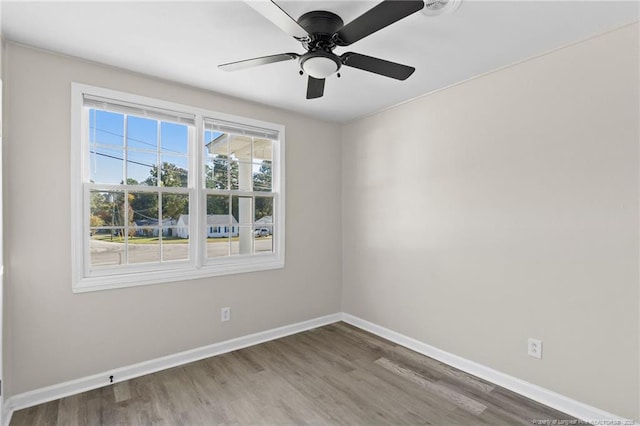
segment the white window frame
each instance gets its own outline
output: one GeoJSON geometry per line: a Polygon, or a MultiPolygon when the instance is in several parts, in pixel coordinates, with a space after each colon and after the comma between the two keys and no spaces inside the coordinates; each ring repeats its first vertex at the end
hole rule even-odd
{"type": "MultiPolygon", "coordinates": [[[[72,291],[76,293],[153,284],[283,268],[285,261],[285,130],[283,125],[251,119],[161,100],[74,82],[71,87],[71,225],[72,291]],[[151,108],[157,108],[195,115],[195,138],[191,138],[189,149],[189,204],[190,208],[189,233],[189,260],[164,264],[143,264],[102,270],[99,274],[86,267],[89,260],[89,187],[87,183],[89,174],[89,143],[85,138],[87,122],[83,116],[83,97],[87,94],[151,108]],[[206,221],[206,193],[204,187],[204,118],[278,132],[278,140],[273,142],[272,191],[274,202],[274,221],[273,252],[266,254],[253,254],[206,258],[206,239],[208,228],[206,221]]],[[[117,189],[125,189],[127,185],[119,185],[117,189]]]]}

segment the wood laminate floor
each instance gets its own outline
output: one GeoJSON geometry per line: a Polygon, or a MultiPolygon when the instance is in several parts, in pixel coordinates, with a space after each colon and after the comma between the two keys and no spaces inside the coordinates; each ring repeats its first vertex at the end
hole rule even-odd
{"type": "Polygon", "coordinates": [[[262,344],[148,375],[18,411],[14,413],[10,425],[152,425],[277,424],[342,424],[346,425],[419,424],[450,426],[455,425],[532,425],[532,420],[573,419],[564,414],[344,323],[337,323],[262,344]]]}

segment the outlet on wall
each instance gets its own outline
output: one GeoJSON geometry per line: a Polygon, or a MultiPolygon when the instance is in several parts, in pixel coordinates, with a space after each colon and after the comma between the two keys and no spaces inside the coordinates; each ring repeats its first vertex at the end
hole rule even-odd
{"type": "Polygon", "coordinates": [[[225,307],[221,308],[221,322],[223,322],[230,321],[231,317],[231,308],[229,307],[225,307]]]}
{"type": "Polygon", "coordinates": [[[542,357],[542,341],[537,339],[529,338],[528,341],[528,355],[536,358],[541,359],[542,357]]]}

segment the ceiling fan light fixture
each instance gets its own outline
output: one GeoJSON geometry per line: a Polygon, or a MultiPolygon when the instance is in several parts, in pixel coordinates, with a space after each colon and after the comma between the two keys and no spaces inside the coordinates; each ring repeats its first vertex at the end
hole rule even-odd
{"type": "Polygon", "coordinates": [[[319,79],[324,79],[337,72],[340,67],[340,62],[330,54],[317,52],[311,52],[310,54],[301,56],[300,64],[303,71],[310,76],[319,79]]]}
{"type": "Polygon", "coordinates": [[[222,64],[219,68],[230,71],[291,60],[298,58],[301,75],[308,74],[306,99],[316,99],[323,96],[326,78],[338,72],[343,65],[398,80],[405,80],[414,72],[415,68],[397,63],[353,52],[347,52],[339,56],[332,51],[337,47],[346,47],[425,8],[425,0],[384,0],[345,25],[340,17],[334,13],[322,10],[313,10],[304,14],[296,21],[273,0],[262,0],[256,10],[273,23],[301,43],[307,52],[302,55],[295,53],[284,53],[222,64]]]}

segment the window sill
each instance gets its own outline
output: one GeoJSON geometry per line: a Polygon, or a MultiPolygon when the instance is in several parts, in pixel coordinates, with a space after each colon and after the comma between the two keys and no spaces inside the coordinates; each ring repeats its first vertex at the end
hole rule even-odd
{"type": "Polygon", "coordinates": [[[276,255],[245,258],[239,257],[232,260],[225,259],[224,263],[213,263],[197,268],[190,265],[178,268],[167,269],[148,272],[135,272],[101,276],[85,277],[73,283],[73,293],[81,293],[114,289],[183,281],[235,274],[280,269],[284,267],[284,259],[276,255]]]}

